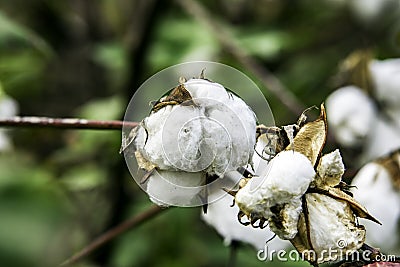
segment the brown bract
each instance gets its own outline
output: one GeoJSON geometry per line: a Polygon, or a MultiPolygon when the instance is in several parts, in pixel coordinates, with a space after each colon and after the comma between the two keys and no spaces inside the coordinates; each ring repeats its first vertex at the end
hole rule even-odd
{"type": "Polygon", "coordinates": [[[288,146],[285,150],[293,150],[301,153],[307,157],[311,161],[312,165],[316,167],[316,164],[321,155],[322,150],[325,144],[327,136],[327,129],[326,114],[325,109],[322,103],[321,108],[320,116],[314,121],[307,123],[302,127],[300,129],[294,138],[293,143],[288,146]]]}
{"type": "Polygon", "coordinates": [[[151,111],[156,112],[164,107],[168,105],[191,104],[193,104],[192,97],[183,84],[181,83],[171,91],[171,93],[164,99],[156,102],[153,107],[151,111]]]}

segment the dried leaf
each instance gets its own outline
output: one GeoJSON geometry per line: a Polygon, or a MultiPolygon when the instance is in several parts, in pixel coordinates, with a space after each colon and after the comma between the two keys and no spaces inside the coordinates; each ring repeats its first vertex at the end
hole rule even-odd
{"type": "Polygon", "coordinates": [[[314,121],[305,124],[299,131],[294,138],[293,143],[288,146],[285,150],[293,150],[301,153],[307,157],[311,162],[313,166],[316,166],[319,158],[320,158],[321,152],[326,141],[327,133],[327,126],[325,109],[323,104],[321,104],[321,112],[319,117],[314,121]]]}

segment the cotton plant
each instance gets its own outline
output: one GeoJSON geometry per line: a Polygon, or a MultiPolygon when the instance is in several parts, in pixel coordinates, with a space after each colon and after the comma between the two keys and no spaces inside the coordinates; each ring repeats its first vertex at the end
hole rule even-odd
{"type": "Polygon", "coordinates": [[[359,224],[357,218],[364,218],[379,223],[366,209],[353,199],[348,186],[340,180],[344,172],[344,167],[341,156],[338,150],[322,156],[327,134],[327,125],[325,109],[322,104],[320,116],[314,121],[308,122],[304,112],[296,124],[279,127],[266,127],[262,125],[256,125],[256,117],[248,105],[237,96],[225,89],[222,85],[201,77],[188,80],[180,79],[179,84],[153,105],[149,115],[123,139],[122,151],[128,156],[134,157],[143,173],[141,182],[147,185],[146,190],[151,200],[161,206],[194,206],[200,197],[202,205],[208,204],[208,197],[217,192],[219,197],[214,201],[210,201],[210,214],[205,217],[225,238],[226,242],[233,240],[248,242],[257,248],[263,247],[263,243],[270,238],[271,231],[281,239],[290,241],[297,250],[304,255],[304,259],[316,266],[321,263],[335,260],[322,252],[329,249],[338,249],[338,257],[358,250],[371,248],[364,244],[366,232],[363,226],[359,224]],[[225,180],[226,187],[213,188],[208,186],[219,180],[225,180]],[[233,199],[236,207],[226,207],[228,201],[233,199]],[[236,231],[238,224],[251,230],[236,231]],[[215,213],[227,214],[224,222],[215,213]],[[223,189],[229,195],[220,196],[223,189]],[[256,238],[256,230],[260,237],[256,238]]]}
{"type": "MultiPolygon", "coordinates": [[[[242,224],[258,228],[263,228],[267,225],[279,238],[290,241],[297,250],[303,255],[305,259],[315,266],[321,263],[341,259],[346,255],[362,249],[372,249],[364,243],[366,234],[365,228],[359,224],[357,218],[363,218],[379,223],[379,221],[369,214],[367,210],[356,201],[348,190],[349,188],[341,179],[344,172],[344,166],[339,150],[323,155],[322,150],[325,144],[327,133],[327,126],[325,110],[322,104],[320,117],[314,121],[305,123],[304,118],[300,119],[296,127],[292,127],[292,135],[289,135],[290,131],[283,129],[275,133],[287,133],[276,135],[276,144],[288,144],[283,149],[277,145],[276,154],[270,161],[264,172],[251,178],[243,178],[240,183],[240,189],[235,194],[235,202],[239,209],[238,218],[242,224]],[[337,250],[335,255],[324,253],[329,250],[337,250]]],[[[260,132],[270,133],[269,129],[260,132]]]]}
{"type": "Polygon", "coordinates": [[[382,159],[391,158],[400,147],[400,95],[400,59],[389,59],[385,60],[370,60],[354,69],[355,73],[365,73],[362,83],[358,79],[351,81],[354,85],[345,86],[334,91],[327,99],[328,120],[335,137],[339,144],[346,148],[358,148],[360,151],[358,159],[358,165],[366,164],[359,172],[353,180],[351,185],[355,186],[354,193],[361,203],[379,217],[384,227],[378,227],[374,224],[366,223],[366,227],[368,231],[367,242],[382,249],[387,253],[399,253],[399,247],[398,226],[400,222],[400,188],[395,182],[400,175],[400,169],[393,168],[388,172],[381,163],[382,159]],[[391,207],[390,211],[385,207],[391,207]],[[381,237],[390,237],[389,239],[381,237]]]}
{"type": "MultiPolygon", "coordinates": [[[[4,119],[9,118],[15,116],[18,112],[18,105],[16,101],[12,98],[6,94],[4,92],[1,87],[1,83],[0,86],[0,119],[4,119]]],[[[0,151],[6,151],[12,148],[12,143],[9,136],[8,135],[7,130],[1,129],[0,132],[0,151]]]]}
{"type": "Polygon", "coordinates": [[[226,89],[221,85],[206,79],[201,74],[201,77],[187,80],[182,78],[177,86],[166,95],[154,103],[149,116],[143,119],[138,127],[134,128],[129,135],[123,142],[122,150],[130,156],[135,156],[139,167],[144,173],[141,183],[146,183],[146,191],[153,202],[161,206],[193,206],[200,202],[206,205],[208,197],[208,184],[223,178],[226,173],[236,170],[251,163],[255,142],[256,120],[255,114],[243,100],[226,89]]]}

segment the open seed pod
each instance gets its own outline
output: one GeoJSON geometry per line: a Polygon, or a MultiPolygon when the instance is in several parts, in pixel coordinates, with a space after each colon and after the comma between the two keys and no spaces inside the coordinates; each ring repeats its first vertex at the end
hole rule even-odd
{"type": "Polygon", "coordinates": [[[277,154],[270,162],[270,168],[261,181],[256,181],[262,177],[250,179],[237,193],[235,199],[243,215],[247,216],[251,222],[257,219],[261,222],[268,221],[271,229],[281,238],[290,240],[296,249],[303,255],[304,259],[315,265],[326,261],[340,260],[342,256],[356,251],[363,246],[366,232],[363,226],[358,224],[356,217],[366,218],[378,222],[357,202],[346,192],[346,187],[341,180],[344,170],[344,166],[338,150],[326,155],[320,156],[325,143],[327,134],[327,127],[325,109],[321,104],[321,112],[318,118],[301,126],[290,143],[285,150],[277,154]],[[335,254],[323,252],[335,250],[335,254]]]}
{"type": "Polygon", "coordinates": [[[122,149],[135,157],[139,168],[145,172],[142,182],[147,184],[146,192],[150,195],[150,199],[158,205],[194,206],[196,202],[207,203],[207,189],[205,185],[223,177],[225,173],[235,170],[250,163],[253,155],[255,142],[256,121],[255,114],[243,100],[226,89],[222,85],[200,77],[188,80],[180,79],[180,83],[166,95],[154,103],[150,113],[130,134],[122,149]],[[202,199],[196,201],[192,198],[202,199]]]}

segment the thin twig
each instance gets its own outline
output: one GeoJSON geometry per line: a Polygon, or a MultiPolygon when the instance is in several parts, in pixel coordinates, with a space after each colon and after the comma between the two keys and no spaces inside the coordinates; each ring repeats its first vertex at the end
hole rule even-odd
{"type": "Polygon", "coordinates": [[[276,76],[275,76],[267,69],[259,63],[253,58],[249,56],[247,52],[239,45],[236,42],[232,35],[214,19],[210,13],[197,1],[191,0],[176,0],[179,5],[189,14],[193,16],[197,21],[205,26],[214,36],[226,51],[228,51],[239,62],[261,80],[265,87],[273,94],[292,112],[297,116],[299,114],[305,109],[305,105],[299,101],[293,93],[285,88],[285,87],[276,76]]]}
{"type": "Polygon", "coordinates": [[[59,118],[37,117],[30,116],[28,117],[14,117],[0,120],[0,127],[32,127],[49,128],[72,129],[88,129],[99,130],[97,129],[106,130],[121,130],[124,125],[127,126],[134,127],[139,124],[135,122],[128,122],[113,120],[109,121],[95,120],[90,120],[74,118],[59,118]]]}
{"type": "Polygon", "coordinates": [[[229,258],[227,263],[227,267],[235,267],[237,262],[238,250],[240,246],[240,245],[239,241],[233,240],[229,247],[229,258]]]}
{"type": "Polygon", "coordinates": [[[106,232],[97,238],[92,242],[81,250],[69,258],[58,266],[68,266],[77,262],[94,251],[100,247],[118,236],[123,233],[147,221],[160,214],[167,209],[156,206],[152,206],[151,208],[125,221],[111,229],[106,232]]]}

